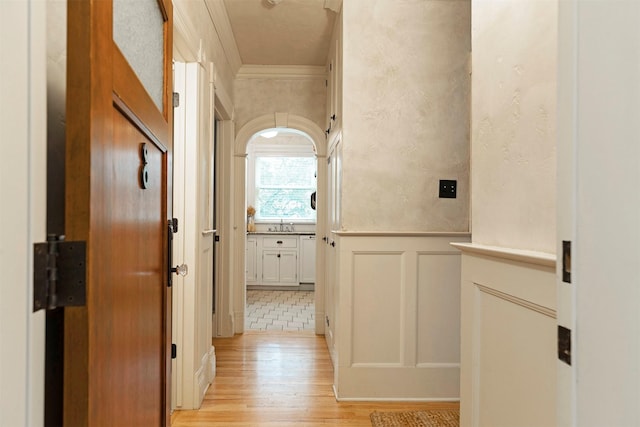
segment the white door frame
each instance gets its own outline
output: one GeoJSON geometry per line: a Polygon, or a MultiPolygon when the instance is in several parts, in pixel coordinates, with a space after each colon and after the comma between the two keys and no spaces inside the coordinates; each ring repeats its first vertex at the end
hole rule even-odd
{"type": "Polygon", "coordinates": [[[0,225],[0,270],[3,276],[0,286],[0,338],[4,344],[0,348],[0,418],[5,425],[18,426],[44,425],[44,381],[45,315],[43,311],[32,313],[33,299],[33,242],[46,242],[46,1],[0,1],[0,57],[4,58],[0,72],[0,128],[2,135],[2,154],[0,158],[0,225]]]}

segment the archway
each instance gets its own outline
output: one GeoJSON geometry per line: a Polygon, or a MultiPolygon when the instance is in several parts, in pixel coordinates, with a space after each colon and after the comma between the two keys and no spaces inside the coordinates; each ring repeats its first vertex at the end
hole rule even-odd
{"type": "MultiPolygon", "coordinates": [[[[315,148],[317,163],[317,206],[324,206],[326,198],[326,153],[327,145],[324,133],[317,124],[305,118],[287,113],[275,113],[268,115],[264,115],[252,120],[243,126],[236,135],[234,147],[234,203],[233,207],[234,229],[234,249],[233,254],[234,276],[233,284],[234,318],[234,333],[244,333],[244,327],[246,298],[245,271],[246,236],[244,224],[246,217],[246,168],[247,146],[252,137],[256,134],[267,129],[280,128],[298,131],[307,135],[311,140],[315,148]]],[[[315,334],[324,334],[324,289],[325,285],[324,270],[324,253],[321,239],[316,239],[316,262],[315,303],[315,334]]],[[[325,209],[317,209],[316,235],[326,235],[325,224],[325,209]]]]}

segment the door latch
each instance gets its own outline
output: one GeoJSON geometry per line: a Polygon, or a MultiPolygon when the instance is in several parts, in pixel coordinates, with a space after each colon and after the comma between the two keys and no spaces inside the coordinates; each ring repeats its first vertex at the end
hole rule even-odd
{"type": "Polygon", "coordinates": [[[178,232],[178,218],[173,218],[168,221],[168,260],[167,258],[168,265],[168,269],[167,286],[170,287],[172,286],[172,274],[177,274],[185,277],[188,273],[188,268],[186,264],[178,265],[180,266],[173,267],[173,235],[178,232]]]}

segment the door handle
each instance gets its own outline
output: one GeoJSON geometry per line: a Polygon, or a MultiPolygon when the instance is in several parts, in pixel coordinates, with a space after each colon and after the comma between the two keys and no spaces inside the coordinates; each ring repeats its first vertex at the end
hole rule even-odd
{"type": "Polygon", "coordinates": [[[170,272],[178,275],[185,276],[188,274],[188,267],[185,263],[182,264],[175,267],[170,268],[170,272]]]}
{"type": "Polygon", "coordinates": [[[184,264],[174,267],[172,266],[173,262],[173,235],[178,232],[178,218],[173,218],[168,221],[168,232],[167,265],[168,269],[167,286],[170,287],[172,286],[172,274],[177,274],[185,277],[188,273],[188,268],[186,264],[184,264]]]}

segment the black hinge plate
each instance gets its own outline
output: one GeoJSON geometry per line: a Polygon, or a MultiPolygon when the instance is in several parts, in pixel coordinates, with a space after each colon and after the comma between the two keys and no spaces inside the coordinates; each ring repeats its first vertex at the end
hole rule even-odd
{"type": "Polygon", "coordinates": [[[171,359],[176,359],[177,357],[177,345],[175,344],[171,344],[171,359]]]}
{"type": "Polygon", "coordinates": [[[82,306],[86,304],[86,242],[82,241],[55,241],[57,257],[49,253],[50,243],[34,243],[34,288],[33,311],[37,311],[41,309],[51,309],[68,306],[82,306]],[[51,279],[52,273],[56,279],[53,286],[51,279]]]}
{"type": "Polygon", "coordinates": [[[173,108],[175,108],[179,107],[180,103],[180,97],[178,92],[173,92],[172,100],[173,108]]]}

